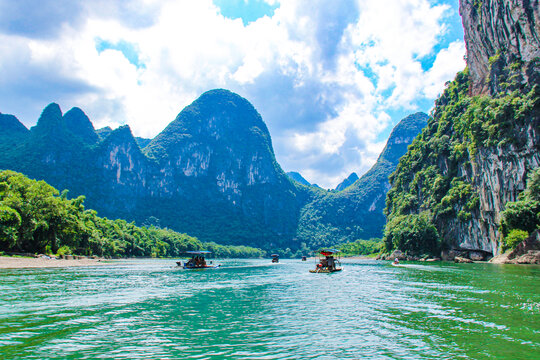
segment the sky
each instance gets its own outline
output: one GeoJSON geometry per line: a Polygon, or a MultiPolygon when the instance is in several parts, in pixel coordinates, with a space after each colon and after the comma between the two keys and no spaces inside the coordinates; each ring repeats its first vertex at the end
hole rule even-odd
{"type": "Polygon", "coordinates": [[[465,67],[465,48],[457,0],[108,0],[39,0],[39,7],[34,0],[0,0],[0,113],[14,115],[29,128],[35,125],[43,109],[51,102],[57,102],[64,112],[77,105],[86,113],[96,127],[129,125],[135,136],[154,138],[184,108],[209,89],[222,88],[238,93],[254,105],[269,128],[277,160],[285,171],[298,171],[309,181],[332,189],[352,172],[362,175],[375,163],[393,127],[406,115],[420,111],[428,113],[447,82],[465,67]]]}

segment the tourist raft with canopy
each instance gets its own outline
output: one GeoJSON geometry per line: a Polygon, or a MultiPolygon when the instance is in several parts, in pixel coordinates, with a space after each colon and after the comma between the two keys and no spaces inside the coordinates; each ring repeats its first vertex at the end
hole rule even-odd
{"type": "Polygon", "coordinates": [[[214,265],[211,260],[209,264],[207,264],[205,257],[212,252],[209,251],[188,251],[185,253],[191,255],[191,259],[187,260],[183,264],[182,261],[178,261],[177,264],[179,267],[183,267],[185,269],[208,269],[217,268],[221,265],[214,265]]]}
{"type": "Polygon", "coordinates": [[[312,273],[330,273],[339,271],[343,270],[339,259],[341,254],[339,254],[340,250],[334,249],[323,249],[319,253],[318,261],[314,270],[308,270],[312,273]]]}
{"type": "Polygon", "coordinates": [[[272,263],[278,263],[279,261],[279,255],[277,254],[271,254],[272,259],[272,263]]]}

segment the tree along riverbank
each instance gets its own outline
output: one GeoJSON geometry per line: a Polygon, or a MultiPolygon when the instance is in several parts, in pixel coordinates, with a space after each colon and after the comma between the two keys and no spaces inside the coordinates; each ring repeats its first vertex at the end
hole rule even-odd
{"type": "Polygon", "coordinates": [[[73,199],[68,199],[66,189],[62,193],[45,182],[30,179],[22,174],[11,171],[0,171],[0,251],[10,252],[63,255],[72,254],[91,256],[119,258],[130,257],[179,257],[187,251],[200,250],[209,250],[217,257],[225,258],[260,257],[265,256],[265,250],[244,246],[221,245],[213,242],[202,242],[197,238],[168,229],[163,229],[152,225],[140,227],[121,219],[112,220],[97,216],[97,211],[84,209],[84,195],[73,199]]]}

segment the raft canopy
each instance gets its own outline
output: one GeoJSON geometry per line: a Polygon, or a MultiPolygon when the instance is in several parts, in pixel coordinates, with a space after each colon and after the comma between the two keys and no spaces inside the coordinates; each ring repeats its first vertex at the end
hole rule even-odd
{"type": "Polygon", "coordinates": [[[271,254],[271,257],[279,257],[279,255],[277,254],[271,254]]]}
{"type": "Polygon", "coordinates": [[[320,254],[326,256],[330,256],[339,252],[341,251],[337,249],[324,249],[320,251],[320,254]]]}

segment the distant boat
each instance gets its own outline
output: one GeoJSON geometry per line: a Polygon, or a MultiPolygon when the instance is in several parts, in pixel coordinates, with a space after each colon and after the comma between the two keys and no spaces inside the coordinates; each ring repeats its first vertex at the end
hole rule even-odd
{"type": "Polygon", "coordinates": [[[278,263],[279,261],[279,255],[277,254],[273,254],[271,255],[272,259],[272,263],[278,263]]]}
{"type": "Polygon", "coordinates": [[[307,260],[306,256],[302,256],[302,261],[306,261],[307,260]]]}
{"type": "Polygon", "coordinates": [[[220,264],[214,265],[211,260],[209,264],[207,264],[205,256],[211,253],[210,251],[188,251],[185,253],[191,255],[191,258],[183,263],[180,261],[176,262],[178,267],[182,267],[184,269],[209,269],[216,268],[220,267],[220,264]]]}
{"type": "Polygon", "coordinates": [[[334,249],[324,249],[319,252],[319,261],[317,264],[315,269],[309,270],[311,274],[312,273],[330,273],[339,271],[343,270],[339,259],[340,255],[339,254],[340,250],[334,249]]]}

